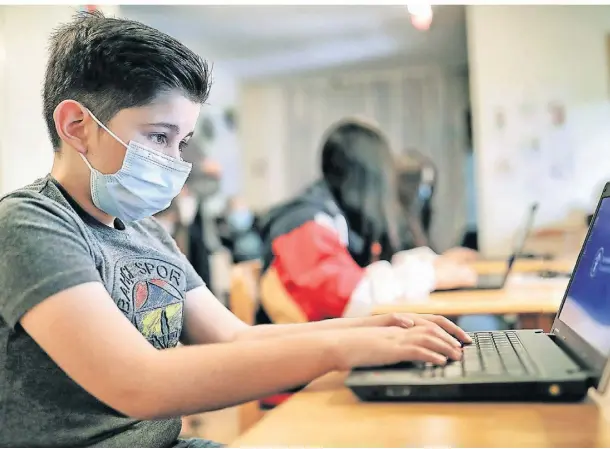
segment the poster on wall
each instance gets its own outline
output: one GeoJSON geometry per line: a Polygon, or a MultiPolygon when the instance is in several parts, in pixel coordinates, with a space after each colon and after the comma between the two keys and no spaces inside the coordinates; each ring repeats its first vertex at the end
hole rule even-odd
{"type": "Polygon", "coordinates": [[[532,199],[540,199],[547,194],[549,187],[549,152],[546,143],[546,118],[545,103],[540,96],[533,93],[524,92],[523,99],[518,105],[517,112],[519,144],[518,154],[519,162],[519,171],[522,175],[523,183],[532,199]]]}
{"type": "Polygon", "coordinates": [[[505,108],[499,106],[494,109],[493,115],[494,131],[496,138],[497,155],[494,169],[496,176],[507,176],[511,174],[512,168],[510,153],[510,146],[507,138],[508,134],[506,129],[507,121],[505,108]]]}
{"type": "Polygon", "coordinates": [[[546,137],[544,142],[545,152],[547,153],[548,167],[548,172],[550,179],[557,181],[562,181],[566,182],[572,180],[575,162],[574,157],[574,142],[569,125],[567,121],[565,105],[561,102],[557,101],[552,101],[547,104],[546,137]]]}

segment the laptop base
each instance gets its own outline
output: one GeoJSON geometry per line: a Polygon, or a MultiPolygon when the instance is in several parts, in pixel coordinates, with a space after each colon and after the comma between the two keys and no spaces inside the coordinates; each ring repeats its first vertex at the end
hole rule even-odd
{"type": "Polygon", "coordinates": [[[381,387],[351,387],[352,392],[362,401],[367,402],[502,402],[579,402],[585,397],[588,389],[588,383],[584,380],[567,381],[561,381],[561,394],[554,393],[559,385],[555,382],[528,382],[505,384],[507,383],[471,384],[451,384],[428,386],[411,386],[397,385],[381,387]]]}
{"type": "Polygon", "coordinates": [[[361,368],[352,370],[345,383],[361,400],[368,401],[531,401],[575,402],[584,398],[591,383],[592,373],[577,364],[558,344],[552,337],[539,330],[477,332],[472,334],[479,344],[464,347],[465,354],[462,361],[453,362],[445,367],[432,367],[421,364],[407,363],[376,368],[361,368]],[[500,357],[501,365],[490,363],[495,353],[500,357]],[[483,361],[472,369],[472,360],[483,361]],[[515,359],[525,363],[514,364],[515,359]],[[476,351],[467,356],[466,351],[476,351]]]}

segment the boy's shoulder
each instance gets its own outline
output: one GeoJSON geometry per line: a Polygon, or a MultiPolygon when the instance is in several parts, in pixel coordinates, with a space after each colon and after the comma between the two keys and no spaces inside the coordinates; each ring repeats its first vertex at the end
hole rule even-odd
{"type": "Polygon", "coordinates": [[[31,184],[11,192],[5,195],[0,198],[0,229],[8,226],[21,224],[30,220],[41,220],[52,217],[54,219],[45,221],[51,226],[54,221],[59,220],[76,225],[78,216],[61,193],[48,177],[37,180],[31,184]]]}

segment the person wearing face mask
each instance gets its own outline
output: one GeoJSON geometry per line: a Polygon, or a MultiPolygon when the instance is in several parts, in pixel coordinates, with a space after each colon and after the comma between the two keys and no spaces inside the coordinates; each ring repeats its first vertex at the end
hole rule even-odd
{"type": "Polygon", "coordinates": [[[154,215],[159,223],[174,239],[180,250],[186,257],[197,273],[212,291],[209,258],[210,254],[204,238],[202,211],[201,213],[202,203],[185,185],[177,197],[173,200],[168,208],[154,215]]]}
{"type": "Polygon", "coordinates": [[[229,199],[226,215],[222,221],[221,226],[224,231],[221,236],[221,240],[226,247],[231,251],[233,263],[239,263],[259,259],[261,255],[262,242],[256,228],[255,215],[239,197],[233,197],[229,199]]]}
{"type": "MultiPolygon", "coordinates": [[[[437,170],[432,160],[419,151],[411,149],[405,151],[405,155],[397,158],[399,200],[403,210],[401,223],[403,227],[401,249],[405,250],[423,246],[436,248],[430,238],[430,231],[433,213],[432,204],[435,192],[437,174],[437,170]]],[[[458,263],[468,263],[476,261],[479,256],[478,252],[463,246],[451,248],[443,253],[444,257],[458,263]]]]}
{"type": "MultiPolygon", "coordinates": [[[[187,181],[184,193],[176,199],[177,206],[182,212],[182,224],[188,237],[187,252],[189,260],[209,288],[213,291],[211,284],[212,280],[212,269],[211,256],[219,249],[221,244],[216,222],[215,204],[220,188],[222,169],[219,163],[206,155],[205,146],[205,141],[198,139],[191,142],[185,149],[182,156],[185,160],[192,163],[194,168],[187,181]]],[[[206,130],[206,126],[199,125],[200,132],[206,130]]]]}
{"type": "Polygon", "coordinates": [[[283,326],[249,326],[239,320],[214,297],[168,233],[153,215],[168,207],[181,190],[192,167],[179,156],[192,135],[201,108],[210,93],[210,73],[205,62],[176,39],[135,21],[104,17],[100,12],[85,12],[59,27],[51,38],[43,91],[43,111],[55,157],[50,174],[0,198],[0,343],[0,409],[2,413],[1,447],[219,447],[217,443],[201,440],[180,440],[181,416],[230,406],[300,385],[332,371],[415,360],[441,364],[461,357],[461,342],[471,341],[466,333],[442,317],[410,314],[392,315],[283,326]]]}

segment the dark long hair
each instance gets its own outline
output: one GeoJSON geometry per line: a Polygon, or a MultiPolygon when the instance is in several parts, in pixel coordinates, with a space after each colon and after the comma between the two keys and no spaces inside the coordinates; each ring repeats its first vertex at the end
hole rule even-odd
{"type": "Polygon", "coordinates": [[[344,213],[351,228],[362,236],[368,244],[382,243],[384,253],[395,251],[399,243],[397,227],[398,207],[396,176],[396,171],[389,143],[381,131],[375,126],[357,118],[349,118],[336,123],[326,133],[322,147],[322,171],[324,179],[337,203],[344,213]]]}

